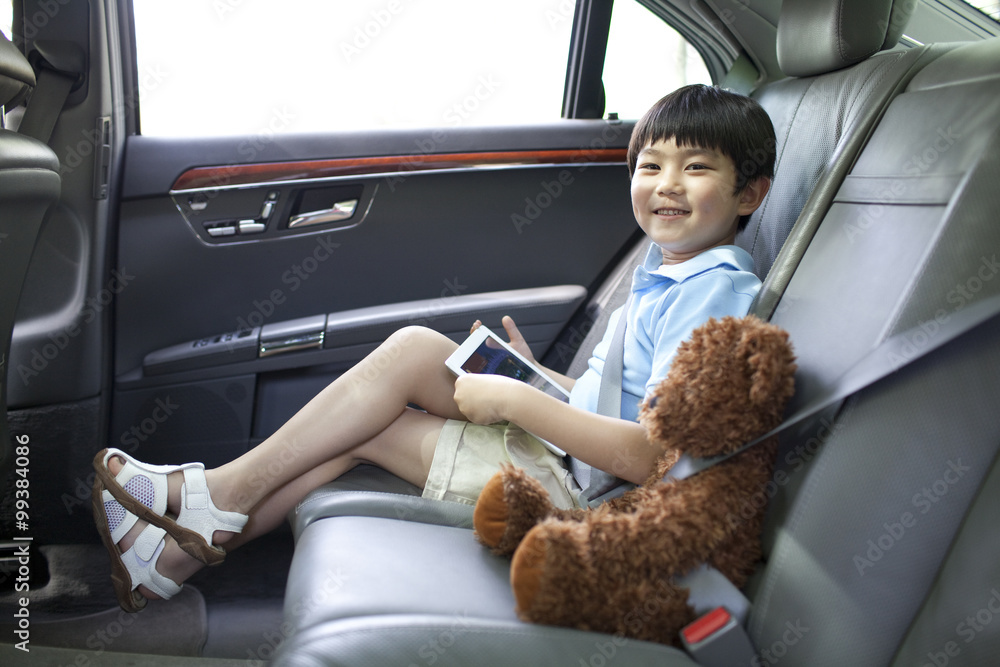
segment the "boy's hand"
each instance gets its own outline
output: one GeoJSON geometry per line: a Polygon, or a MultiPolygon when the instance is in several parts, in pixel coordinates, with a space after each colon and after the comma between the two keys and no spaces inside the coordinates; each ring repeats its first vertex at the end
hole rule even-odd
{"type": "Polygon", "coordinates": [[[477,374],[462,375],[456,379],[454,399],[459,409],[470,422],[483,425],[510,420],[509,408],[512,394],[527,385],[515,379],[497,375],[477,374]]]}
{"type": "MultiPolygon", "coordinates": [[[[509,316],[504,316],[502,320],[502,324],[508,336],[511,347],[531,362],[537,365],[537,363],[530,348],[517,327],[513,319],[509,316]]],[[[476,320],[471,328],[470,333],[482,326],[481,320],[476,320]]]]}

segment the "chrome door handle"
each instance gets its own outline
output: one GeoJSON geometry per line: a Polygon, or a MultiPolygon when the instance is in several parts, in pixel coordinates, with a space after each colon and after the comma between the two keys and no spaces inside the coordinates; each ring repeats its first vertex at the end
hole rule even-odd
{"type": "Polygon", "coordinates": [[[288,229],[299,228],[319,224],[346,220],[352,217],[358,204],[359,199],[352,199],[335,203],[331,208],[325,209],[299,214],[292,218],[288,224],[288,229]]]}

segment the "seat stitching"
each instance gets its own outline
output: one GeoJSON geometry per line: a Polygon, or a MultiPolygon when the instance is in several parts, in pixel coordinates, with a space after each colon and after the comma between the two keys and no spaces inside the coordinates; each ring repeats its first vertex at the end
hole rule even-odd
{"type": "MultiPolygon", "coordinates": [[[[791,114],[783,140],[780,153],[777,157],[776,163],[780,165],[785,150],[788,144],[790,135],[799,111],[806,95],[811,89],[815,82],[815,78],[802,92],[799,100],[791,114]]],[[[769,192],[761,209],[750,251],[752,257],[756,248],[760,233],[770,201],[772,192],[770,189],[769,192]]]]}

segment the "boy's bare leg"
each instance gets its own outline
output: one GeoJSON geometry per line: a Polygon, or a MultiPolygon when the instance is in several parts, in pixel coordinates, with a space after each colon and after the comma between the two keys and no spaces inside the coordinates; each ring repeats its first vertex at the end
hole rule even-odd
{"type": "Polygon", "coordinates": [[[423,485],[430,461],[408,455],[406,437],[395,437],[382,441],[375,438],[406,412],[408,403],[418,405],[429,414],[443,418],[461,419],[462,415],[454,402],[454,377],[443,362],[456,346],[450,339],[427,329],[411,327],[397,332],[375,351],[321,392],[267,440],[237,459],[206,474],[213,499],[220,508],[247,512],[267,496],[291,481],[328,462],[326,469],[332,479],[363,461],[372,461],[414,484],[423,485]]]}
{"type": "MultiPolygon", "coordinates": [[[[364,462],[374,463],[417,485],[424,485],[440,430],[446,418],[463,418],[453,400],[454,378],[442,363],[457,346],[445,337],[423,328],[407,328],[396,333],[365,359],[326,388],[268,439],[236,460],[205,473],[213,500],[220,509],[249,513],[250,519],[241,535],[217,531],[212,542],[231,549],[273,529],[308,492],[364,462]],[[420,406],[424,411],[407,408],[410,403],[420,406]]],[[[156,570],[180,584],[203,565],[182,551],[168,535],[156,570]]],[[[179,507],[181,474],[172,474],[168,480],[168,508],[175,513],[179,507]]],[[[141,520],[119,544],[120,551],[126,550],[145,525],[141,520]]],[[[123,463],[117,457],[108,462],[112,473],[117,473],[123,463]]],[[[149,597],[155,597],[141,587],[140,591],[149,597]]]]}

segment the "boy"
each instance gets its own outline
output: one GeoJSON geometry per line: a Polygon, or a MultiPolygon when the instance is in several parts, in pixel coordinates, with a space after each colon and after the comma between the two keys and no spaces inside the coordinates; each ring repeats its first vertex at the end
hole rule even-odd
{"type": "MultiPolygon", "coordinates": [[[[774,166],[774,132],[766,113],[751,99],[704,86],[687,86],[663,98],[636,125],[628,151],[633,209],[637,222],[652,242],[644,264],[635,271],[629,308],[615,314],[584,375],[577,381],[552,372],[554,378],[572,391],[568,405],[508,377],[476,375],[453,378],[442,363],[457,346],[447,338],[427,329],[409,327],[394,334],[380,348],[332,383],[266,441],[229,464],[207,471],[201,465],[147,466],[116,450],[103,450],[95,459],[95,520],[110,555],[116,592],[124,610],[134,611],[144,607],[147,597],[170,597],[201,565],[222,560],[221,544],[230,549],[276,527],[305,494],[363,462],[378,465],[423,488],[425,496],[471,503],[502,462],[514,462],[538,478],[558,505],[576,504],[579,490],[563,459],[552,454],[529,432],[560,447],[580,461],[638,484],[644,480],[658,455],[636,420],[641,398],[665,376],[678,344],[709,317],[744,316],[759,286],[749,255],[732,242],[767,193],[774,166]],[[620,419],[595,414],[601,373],[618,317],[627,317],[620,419]],[[392,354],[393,364],[379,363],[392,354]]],[[[531,354],[512,320],[503,321],[513,346],[531,359],[531,354]]]]}

